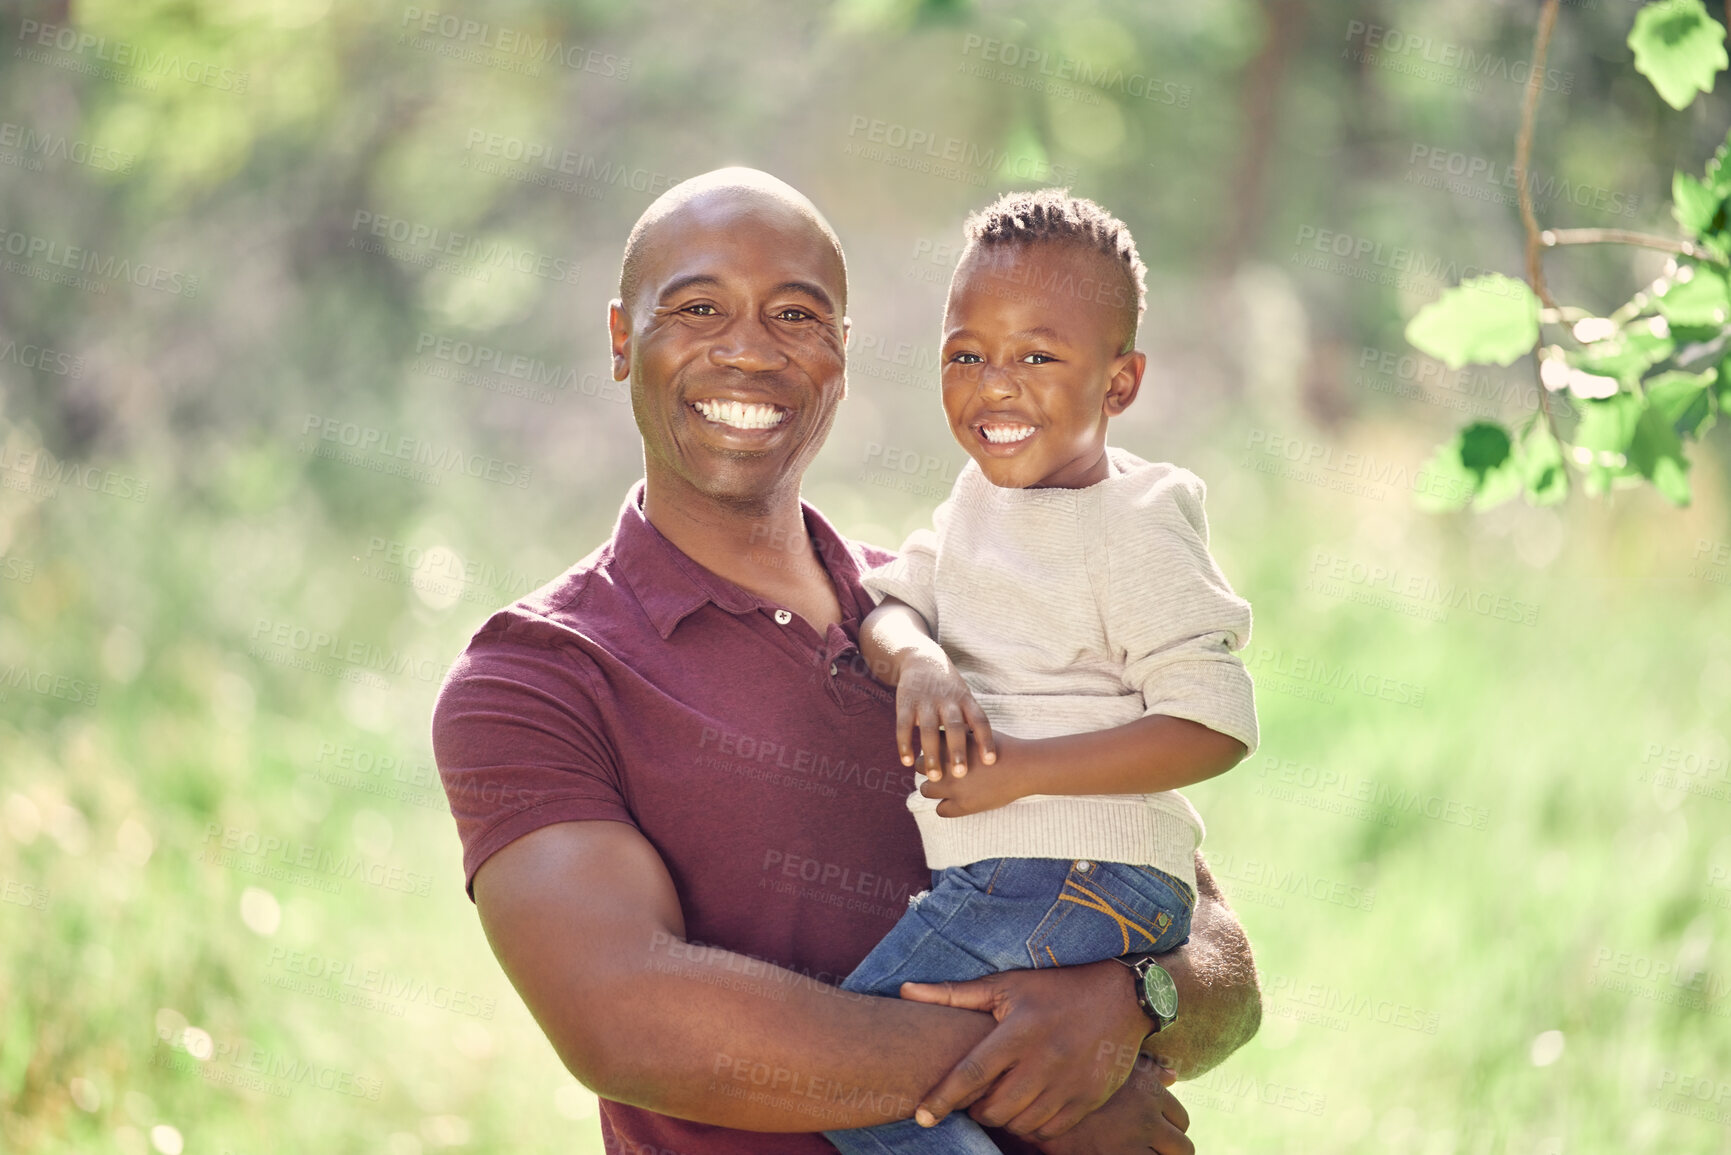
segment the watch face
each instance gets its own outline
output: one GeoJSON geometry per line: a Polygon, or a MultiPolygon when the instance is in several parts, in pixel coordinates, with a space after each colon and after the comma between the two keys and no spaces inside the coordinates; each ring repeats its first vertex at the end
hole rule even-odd
{"type": "Polygon", "coordinates": [[[1162,1019],[1175,1019],[1177,1012],[1177,991],[1170,974],[1155,963],[1142,971],[1144,990],[1150,1004],[1162,1019]]]}

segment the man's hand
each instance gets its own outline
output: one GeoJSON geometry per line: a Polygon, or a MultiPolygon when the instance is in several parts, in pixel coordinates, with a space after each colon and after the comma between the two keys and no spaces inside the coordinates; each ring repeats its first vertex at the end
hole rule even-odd
{"type": "Polygon", "coordinates": [[[896,736],[902,764],[914,767],[916,760],[914,737],[917,731],[923,771],[930,780],[942,778],[946,762],[955,778],[966,776],[968,764],[968,737],[971,729],[982,762],[989,765],[997,759],[990,723],[962,676],[935,642],[900,654],[896,663],[896,736]]]}
{"type": "Polygon", "coordinates": [[[1078,1125],[1054,1139],[1035,1139],[1040,1150],[1050,1155],[1122,1155],[1126,1152],[1155,1152],[1159,1155],[1194,1155],[1195,1145],[1186,1134],[1190,1121],[1187,1111],[1169,1089],[1175,1077],[1172,1072],[1156,1066],[1144,1056],[1137,1063],[1136,1070],[1105,1106],[1082,1119],[1078,1125]]]}
{"type": "Polygon", "coordinates": [[[920,793],[929,798],[942,799],[937,809],[939,816],[958,817],[1002,807],[1030,793],[1025,787],[1020,751],[1028,745],[1026,741],[1006,735],[997,737],[998,756],[989,769],[983,769],[984,757],[975,749],[973,770],[964,777],[960,772],[934,777],[920,785],[920,793]]]}
{"type": "Polygon", "coordinates": [[[1133,1070],[1130,1060],[1153,1025],[1134,1002],[1129,969],[1111,961],[1081,966],[1003,972],[965,983],[905,983],[900,991],[903,999],[990,1012],[1000,1025],[961,1060],[922,1100],[914,1117],[928,1126],[962,1107],[981,1125],[1004,1128],[1014,1134],[1044,1140],[1062,1135],[1114,1096],[1133,1070]]]}

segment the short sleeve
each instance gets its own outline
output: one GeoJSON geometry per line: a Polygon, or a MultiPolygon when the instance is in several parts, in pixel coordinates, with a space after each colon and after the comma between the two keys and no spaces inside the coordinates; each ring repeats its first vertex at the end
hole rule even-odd
{"type": "Polygon", "coordinates": [[[603,714],[589,660],[572,646],[556,646],[525,636],[523,626],[501,615],[478,633],[447,675],[433,712],[432,748],[464,850],[465,883],[472,899],[474,875],[485,860],[511,842],[543,826],[565,821],[612,820],[635,824],[624,796],[617,761],[601,721],[603,714]]]}
{"type": "Polygon", "coordinates": [[[920,613],[935,637],[939,628],[935,587],[938,538],[933,530],[921,529],[910,534],[895,559],[862,573],[861,582],[875,602],[881,603],[885,597],[894,597],[912,607],[920,613]]]}
{"type": "Polygon", "coordinates": [[[1173,470],[1108,511],[1108,577],[1104,617],[1109,641],[1125,663],[1125,684],[1144,698],[1145,714],[1186,718],[1241,741],[1253,753],[1259,742],[1252,681],[1237,653],[1250,641],[1251,607],[1235,593],[1209,552],[1203,482],[1189,471],[1173,470]]]}

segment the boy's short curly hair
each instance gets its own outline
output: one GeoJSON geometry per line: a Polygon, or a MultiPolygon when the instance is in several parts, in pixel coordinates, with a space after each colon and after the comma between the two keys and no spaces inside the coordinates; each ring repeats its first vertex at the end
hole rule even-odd
{"type": "Polygon", "coordinates": [[[1071,195],[1067,188],[1048,188],[1004,193],[989,205],[968,215],[963,226],[967,251],[979,247],[1019,246],[1045,241],[1084,246],[1109,257],[1121,270],[1135,303],[1134,316],[1127,316],[1127,332],[1122,350],[1131,348],[1146,305],[1146,270],[1128,226],[1092,200],[1071,195]]]}

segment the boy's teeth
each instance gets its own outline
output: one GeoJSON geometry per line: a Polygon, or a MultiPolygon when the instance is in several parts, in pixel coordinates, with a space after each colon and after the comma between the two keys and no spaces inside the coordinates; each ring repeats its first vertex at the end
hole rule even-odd
{"type": "Polygon", "coordinates": [[[708,420],[740,429],[755,430],[770,428],[782,422],[784,413],[773,406],[760,403],[747,403],[731,400],[705,400],[692,403],[698,412],[708,420]]]}
{"type": "Polygon", "coordinates": [[[1017,442],[1031,436],[1035,431],[1034,427],[1026,425],[982,425],[982,431],[989,442],[1000,444],[1017,442]]]}

